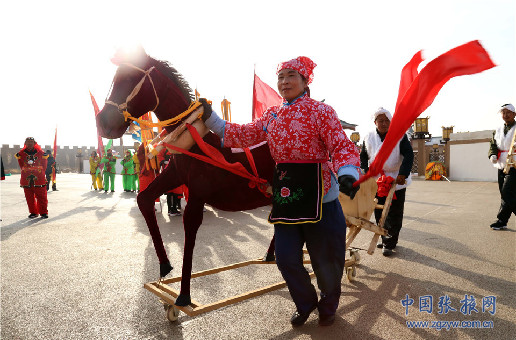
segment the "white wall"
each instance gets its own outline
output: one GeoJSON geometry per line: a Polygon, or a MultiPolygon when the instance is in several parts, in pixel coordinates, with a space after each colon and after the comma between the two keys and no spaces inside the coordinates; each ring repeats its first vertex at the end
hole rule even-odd
{"type": "Polygon", "coordinates": [[[480,142],[482,143],[464,144],[450,144],[450,180],[463,181],[492,181],[497,182],[497,169],[493,167],[487,156],[489,148],[489,142],[480,142]]]}

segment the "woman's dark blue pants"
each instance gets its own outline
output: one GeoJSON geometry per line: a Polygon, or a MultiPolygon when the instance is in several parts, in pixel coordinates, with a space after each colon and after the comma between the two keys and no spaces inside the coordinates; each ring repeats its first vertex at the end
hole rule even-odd
{"type": "Polygon", "coordinates": [[[290,224],[275,224],[276,259],[277,265],[285,281],[298,312],[307,313],[317,306],[321,315],[328,315],[335,314],[341,293],[341,282],[345,263],[346,243],[346,223],[341,206],[338,200],[322,204],[322,219],[316,223],[290,224]],[[302,262],[302,251],[305,243],[310,256],[311,264],[316,276],[318,286],[321,292],[321,297],[318,303],[317,293],[302,262]]]}

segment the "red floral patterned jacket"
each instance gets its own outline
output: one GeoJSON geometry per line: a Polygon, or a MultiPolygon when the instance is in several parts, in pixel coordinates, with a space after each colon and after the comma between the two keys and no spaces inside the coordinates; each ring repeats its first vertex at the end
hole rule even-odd
{"type": "Polygon", "coordinates": [[[305,94],[290,104],[286,102],[279,106],[270,107],[261,117],[251,123],[242,125],[227,122],[225,128],[223,142],[224,147],[248,147],[267,140],[273,159],[277,162],[306,161],[322,161],[325,195],[331,187],[331,172],[336,172],[342,167],[348,165],[358,167],[360,163],[358,150],[345,134],[335,111],[331,106],[310,98],[305,94]],[[328,162],[330,155],[332,163],[328,162]]]}

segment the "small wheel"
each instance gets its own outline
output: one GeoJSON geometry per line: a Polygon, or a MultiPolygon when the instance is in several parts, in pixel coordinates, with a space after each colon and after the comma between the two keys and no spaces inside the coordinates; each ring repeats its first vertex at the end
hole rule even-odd
{"type": "Polygon", "coordinates": [[[168,305],[168,307],[166,307],[166,315],[167,319],[171,322],[174,322],[178,319],[180,311],[175,305],[168,305]]]}
{"type": "Polygon", "coordinates": [[[346,273],[348,281],[350,282],[354,281],[354,276],[357,274],[353,275],[354,269],[353,267],[349,267],[346,269],[346,273]]]}

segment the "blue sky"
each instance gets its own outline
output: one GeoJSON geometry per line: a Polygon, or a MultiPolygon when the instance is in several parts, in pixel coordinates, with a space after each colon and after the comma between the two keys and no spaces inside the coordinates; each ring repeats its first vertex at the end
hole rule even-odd
{"type": "Polygon", "coordinates": [[[1,89],[3,105],[0,144],[20,144],[27,135],[33,135],[42,144],[52,144],[56,124],[58,128],[58,145],[96,146],[96,129],[88,89],[93,92],[101,108],[116,68],[109,60],[117,46],[140,43],[154,58],[170,61],[193,87],[213,102],[216,109],[224,96],[231,101],[233,121],[243,123],[251,120],[253,68],[263,81],[275,88],[277,63],[302,55],[308,56],[318,64],[314,71],[315,79],[311,87],[312,97],[333,106],[341,119],[357,124],[362,135],[372,128],[371,115],[379,105],[393,111],[396,100],[401,69],[420,48],[427,62],[450,49],[472,40],[480,40],[498,66],[481,74],[455,78],[445,85],[432,105],[421,117],[429,117],[430,132],[434,135],[441,135],[441,126],[455,125],[455,133],[493,129],[502,122],[496,111],[501,104],[516,102],[516,46],[515,37],[516,1],[468,1],[464,0],[347,2],[341,1],[264,1],[257,2],[233,1],[138,1],[91,1],[83,3],[56,1],[9,2],[3,5],[0,23],[4,53],[0,56],[3,67],[1,89]]]}

